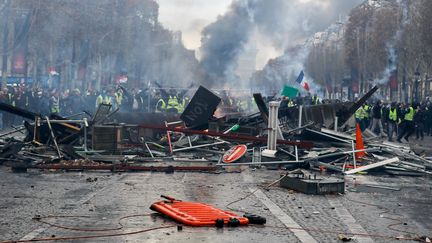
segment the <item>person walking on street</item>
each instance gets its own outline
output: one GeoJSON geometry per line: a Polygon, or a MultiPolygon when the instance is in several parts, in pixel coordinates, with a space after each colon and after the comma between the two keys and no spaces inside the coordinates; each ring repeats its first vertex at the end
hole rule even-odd
{"type": "Polygon", "coordinates": [[[379,130],[379,134],[377,136],[383,137],[382,136],[384,135],[382,121],[382,116],[381,109],[382,107],[381,102],[379,99],[375,104],[372,109],[372,125],[371,129],[375,134],[375,130],[376,130],[378,126],[379,130]]]}
{"type": "Polygon", "coordinates": [[[357,123],[358,123],[361,131],[363,132],[364,131],[366,127],[365,126],[364,120],[365,116],[365,112],[363,107],[361,106],[360,106],[355,113],[356,124],[357,123]]]}
{"type": "Polygon", "coordinates": [[[371,113],[370,115],[371,108],[367,102],[365,102],[365,104],[363,106],[364,112],[365,110],[365,115],[364,122],[365,128],[369,128],[370,126],[370,117],[371,113]]]}
{"type": "Polygon", "coordinates": [[[420,137],[420,141],[424,139],[424,131],[425,117],[425,113],[423,107],[419,105],[416,110],[415,112],[414,119],[414,123],[416,135],[416,136],[417,141],[420,137]]]}
{"type": "Polygon", "coordinates": [[[432,102],[428,101],[425,106],[425,131],[427,136],[432,136],[432,102]]]}
{"type": "Polygon", "coordinates": [[[397,137],[397,119],[398,121],[397,111],[396,102],[392,102],[390,108],[389,107],[388,122],[388,141],[390,141],[391,142],[393,137],[393,133],[395,133],[397,137]]]}
{"type": "Polygon", "coordinates": [[[404,137],[407,142],[409,142],[409,138],[414,132],[414,124],[413,119],[414,121],[415,110],[412,104],[406,109],[404,119],[402,126],[402,131],[399,135],[397,141],[400,143],[402,143],[401,138],[404,137]]]}

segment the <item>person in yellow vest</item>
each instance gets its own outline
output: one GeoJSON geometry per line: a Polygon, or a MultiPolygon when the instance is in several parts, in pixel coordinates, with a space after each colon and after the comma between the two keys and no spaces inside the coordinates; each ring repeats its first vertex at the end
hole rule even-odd
{"type": "Polygon", "coordinates": [[[295,104],[292,99],[288,99],[288,107],[294,107],[295,105],[295,104]]]}
{"type": "Polygon", "coordinates": [[[400,143],[402,143],[401,138],[404,137],[404,139],[408,142],[409,142],[409,138],[414,132],[414,123],[413,121],[415,113],[415,109],[416,105],[412,104],[414,105],[410,105],[406,110],[402,127],[402,130],[398,137],[397,141],[400,143]]]}
{"type": "Polygon", "coordinates": [[[163,98],[159,98],[159,100],[158,100],[155,108],[155,112],[159,113],[164,112],[165,112],[166,108],[166,104],[163,98]]]}
{"type": "Polygon", "coordinates": [[[179,102],[177,96],[172,94],[172,95],[169,96],[168,101],[166,107],[166,111],[172,113],[178,113],[179,107],[179,102]]]}
{"type": "Polygon", "coordinates": [[[110,92],[105,96],[104,101],[105,104],[111,104],[111,111],[113,111],[117,109],[119,107],[117,102],[116,99],[115,91],[114,90],[110,90],[112,91],[110,92]]]}
{"type": "Polygon", "coordinates": [[[122,103],[123,99],[123,93],[121,89],[117,90],[114,94],[115,99],[118,106],[120,107],[122,103]]]}
{"type": "Polygon", "coordinates": [[[364,122],[365,114],[364,108],[361,106],[356,110],[355,115],[355,119],[357,124],[358,123],[360,128],[362,132],[365,130],[365,126],[364,122]]]}
{"type": "Polygon", "coordinates": [[[317,95],[316,93],[312,98],[312,105],[316,105],[320,104],[320,100],[318,96],[317,95]]]}
{"type": "Polygon", "coordinates": [[[189,98],[187,96],[183,96],[183,98],[182,98],[180,103],[179,101],[178,108],[178,112],[179,114],[183,113],[189,101],[189,98]]]}
{"type": "Polygon", "coordinates": [[[363,108],[365,112],[364,124],[366,128],[370,127],[370,115],[371,107],[366,101],[365,104],[364,103],[363,108]]]}
{"type": "Polygon", "coordinates": [[[104,103],[104,98],[103,93],[105,93],[105,91],[101,91],[103,92],[101,94],[100,92],[96,99],[96,111],[100,105],[104,103]]]}
{"type": "Polygon", "coordinates": [[[393,134],[394,132],[397,136],[397,119],[398,121],[397,107],[396,102],[392,102],[390,108],[389,107],[388,122],[388,130],[387,134],[388,138],[388,141],[392,142],[393,134]]]}
{"type": "Polygon", "coordinates": [[[54,91],[53,90],[50,100],[50,112],[56,114],[60,114],[60,97],[58,92],[54,91]]]}

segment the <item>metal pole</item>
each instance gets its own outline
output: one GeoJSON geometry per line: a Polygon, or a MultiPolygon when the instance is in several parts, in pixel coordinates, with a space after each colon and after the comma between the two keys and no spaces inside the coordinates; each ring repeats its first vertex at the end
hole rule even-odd
{"type": "Polygon", "coordinates": [[[61,158],[61,154],[56,140],[54,133],[52,129],[51,124],[47,115],[45,118],[47,122],[48,126],[50,130],[50,133],[52,138],[57,151],[58,157],[59,158],[61,158]]]}
{"type": "Polygon", "coordinates": [[[338,130],[338,118],[336,115],[334,119],[335,119],[334,127],[334,131],[337,132],[338,130]]]}
{"type": "Polygon", "coordinates": [[[144,144],[150,154],[153,159],[154,157],[154,156],[152,152],[148,146],[146,142],[144,144]]]}
{"type": "Polygon", "coordinates": [[[190,147],[192,147],[193,146],[191,141],[190,136],[187,136],[188,142],[190,147]]]}
{"type": "Polygon", "coordinates": [[[37,131],[37,127],[39,123],[39,117],[36,117],[35,120],[34,129],[33,134],[34,132],[33,137],[33,141],[37,142],[36,137],[37,139],[36,135],[37,131]]]}
{"type": "Polygon", "coordinates": [[[174,152],[183,151],[191,149],[206,147],[210,146],[224,144],[228,142],[223,141],[221,142],[216,142],[211,144],[207,144],[197,145],[195,146],[182,148],[174,149],[171,151],[174,152]]]}
{"type": "Polygon", "coordinates": [[[281,161],[261,162],[256,162],[236,163],[227,163],[217,164],[219,165],[224,166],[228,166],[249,165],[256,165],[277,164],[295,164],[300,163],[313,162],[323,158],[325,158],[340,155],[353,153],[363,151],[375,152],[380,150],[375,148],[371,148],[369,149],[364,149],[360,150],[348,151],[341,152],[319,156],[312,158],[306,158],[302,160],[294,161],[281,161]]]}
{"type": "MultiPolygon", "coordinates": [[[[166,132],[167,134],[168,141],[170,152],[171,155],[173,153],[173,149],[171,141],[170,133],[171,132],[167,130],[166,132]]],[[[169,122],[165,121],[165,125],[168,129],[168,123],[169,122]]]]}
{"type": "Polygon", "coordinates": [[[87,118],[83,118],[84,130],[84,151],[87,151],[87,128],[88,124],[87,122],[87,118]]]}
{"type": "Polygon", "coordinates": [[[354,141],[351,141],[352,148],[353,152],[353,157],[354,169],[356,169],[356,162],[355,153],[357,153],[353,151],[355,151],[355,148],[354,141]]]}
{"type": "Polygon", "coordinates": [[[224,163],[218,164],[216,165],[225,166],[231,166],[248,165],[263,165],[280,164],[298,164],[306,162],[302,160],[299,161],[280,161],[262,162],[254,162],[236,163],[224,163]]]}
{"type": "MultiPolygon", "coordinates": [[[[86,117],[84,121],[84,119],[82,120],[50,120],[51,125],[52,124],[65,123],[74,123],[72,124],[76,123],[77,124],[84,123],[86,119],[86,117]]],[[[41,121],[44,122],[46,121],[41,121]]]]}
{"type": "Polygon", "coordinates": [[[22,132],[20,131],[27,129],[24,127],[20,128],[13,128],[16,130],[11,131],[1,134],[0,133],[0,137],[6,136],[17,132],[22,132]]]}
{"type": "Polygon", "coordinates": [[[298,127],[300,128],[302,125],[302,113],[303,107],[301,104],[299,107],[299,116],[298,127]]]}
{"type": "Polygon", "coordinates": [[[277,138],[278,114],[279,102],[274,102],[274,101],[269,103],[269,122],[268,127],[269,131],[267,144],[267,149],[272,150],[276,150],[277,141],[276,143],[277,138]]]}

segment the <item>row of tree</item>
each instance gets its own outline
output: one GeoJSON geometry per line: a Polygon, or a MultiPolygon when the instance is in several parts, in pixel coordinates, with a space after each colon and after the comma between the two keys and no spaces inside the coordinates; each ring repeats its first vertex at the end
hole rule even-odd
{"type": "MultiPolygon", "coordinates": [[[[337,23],[337,27],[322,36],[318,36],[310,47],[310,51],[305,63],[306,73],[331,93],[340,88],[341,85],[349,85],[355,93],[365,93],[372,85],[379,84],[389,87],[391,98],[408,99],[413,93],[404,92],[415,88],[414,79],[428,80],[427,73],[432,72],[432,34],[430,23],[432,16],[432,1],[426,0],[405,0],[399,1],[381,0],[379,1],[367,1],[352,10],[346,23],[337,23]]],[[[429,85],[427,81],[423,84],[429,85]]]]}
{"type": "Polygon", "coordinates": [[[186,49],[181,42],[181,33],[174,33],[166,29],[159,23],[158,16],[159,5],[153,0],[103,0],[93,1],[71,0],[2,0],[0,6],[3,23],[0,27],[0,35],[3,42],[2,49],[2,72],[4,77],[16,75],[33,77],[36,81],[50,70],[60,74],[61,85],[70,88],[86,88],[90,86],[97,89],[107,84],[115,83],[119,77],[128,77],[128,82],[137,85],[154,80],[177,86],[182,83],[187,84],[192,80],[197,79],[198,62],[195,57],[194,52],[186,49]]]}

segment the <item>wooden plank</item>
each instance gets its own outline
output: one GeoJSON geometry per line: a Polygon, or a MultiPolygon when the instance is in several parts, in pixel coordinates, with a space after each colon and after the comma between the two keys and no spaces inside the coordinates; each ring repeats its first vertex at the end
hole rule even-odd
{"type": "Polygon", "coordinates": [[[347,175],[349,175],[364,171],[379,167],[393,163],[399,161],[399,158],[395,157],[394,158],[388,159],[383,161],[368,165],[364,166],[354,169],[344,172],[347,175]]]}

